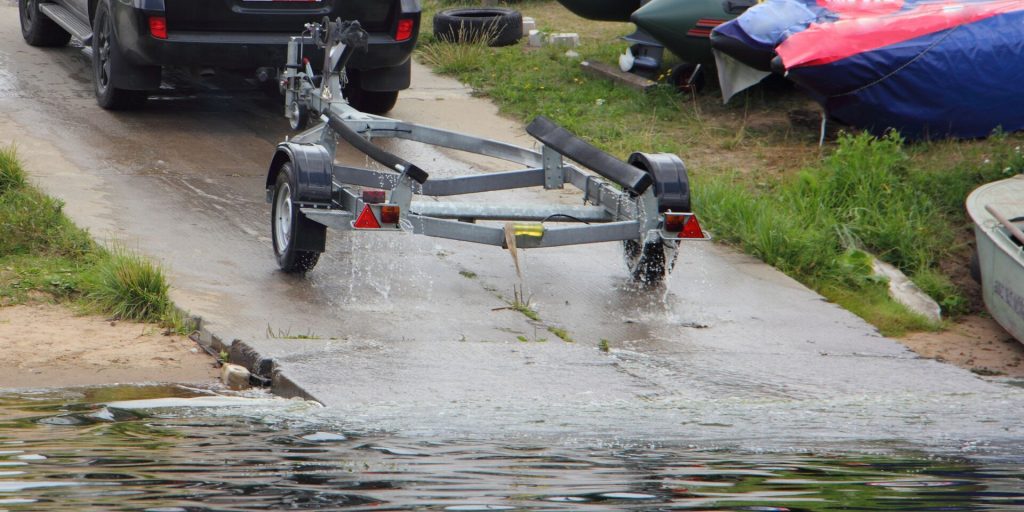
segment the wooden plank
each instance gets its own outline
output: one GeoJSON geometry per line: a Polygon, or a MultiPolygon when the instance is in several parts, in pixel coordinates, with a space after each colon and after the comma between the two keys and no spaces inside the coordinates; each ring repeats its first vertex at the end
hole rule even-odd
{"type": "Polygon", "coordinates": [[[580,68],[585,72],[592,75],[609,79],[645,93],[655,87],[657,83],[648,79],[631,73],[623,72],[617,67],[598,62],[583,61],[580,68]]]}

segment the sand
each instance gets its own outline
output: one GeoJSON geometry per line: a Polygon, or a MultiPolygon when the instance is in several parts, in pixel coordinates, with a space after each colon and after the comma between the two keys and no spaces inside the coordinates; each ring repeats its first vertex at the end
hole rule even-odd
{"type": "Polygon", "coordinates": [[[15,388],[64,387],[109,384],[154,382],[212,384],[216,382],[217,372],[214,359],[187,337],[176,335],[165,335],[157,325],[129,322],[114,322],[99,316],[83,316],[64,306],[47,304],[0,306],[0,387],[15,388]]]}

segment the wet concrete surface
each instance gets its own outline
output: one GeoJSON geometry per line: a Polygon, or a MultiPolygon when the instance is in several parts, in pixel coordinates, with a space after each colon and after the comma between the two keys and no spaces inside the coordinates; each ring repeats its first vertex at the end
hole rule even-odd
{"type": "MultiPolygon", "coordinates": [[[[305,278],[278,272],[269,239],[269,206],[264,201],[264,178],[275,143],[289,133],[277,102],[254,93],[211,91],[156,99],[142,112],[111,113],[95,106],[87,59],[75,48],[37,49],[22,42],[14,2],[0,5],[0,144],[15,142],[35,181],[66,202],[69,215],[100,238],[138,250],[161,262],[171,274],[177,304],[199,315],[222,340],[238,340],[275,362],[279,372],[355,426],[419,435],[492,436],[555,436],[574,439],[624,438],[691,441],[696,445],[764,448],[888,441],[943,450],[1016,450],[1023,438],[1018,415],[1024,402],[1020,388],[986,381],[958,368],[919,358],[862,321],[762,263],[717,244],[687,244],[666,287],[647,291],[630,286],[617,243],[524,252],[524,293],[542,320],[533,321],[508,307],[518,282],[508,253],[499,249],[401,234],[347,235],[329,231],[328,252],[305,278]],[[574,342],[560,340],[549,328],[563,329],[574,342]]],[[[495,108],[460,85],[415,66],[412,89],[403,94],[391,116],[532,146],[519,125],[498,116],[495,108]]],[[[511,167],[398,141],[389,147],[438,176],[511,167]]],[[[580,201],[576,194],[525,191],[510,195],[514,201],[580,201]]],[[[364,156],[342,155],[348,163],[370,165],[364,156]]]]}

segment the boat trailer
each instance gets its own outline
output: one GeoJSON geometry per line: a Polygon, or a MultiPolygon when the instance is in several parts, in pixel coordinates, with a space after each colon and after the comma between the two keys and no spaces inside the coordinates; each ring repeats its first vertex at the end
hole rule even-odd
{"type": "Polygon", "coordinates": [[[540,115],[525,130],[540,142],[540,151],[464,134],[360,112],[349,105],[342,93],[346,81],[345,66],[354,52],[366,49],[368,35],[356,21],[325,20],[307,25],[302,35],[290,38],[287,62],[282,81],[285,99],[285,114],[294,130],[304,130],[277,146],[266,180],[267,201],[271,203],[272,244],[279,265],[285,272],[304,272],[313,268],[326,246],[326,227],[349,231],[400,231],[509,248],[539,248],[622,240],[627,267],[633,279],[645,283],[660,282],[671,270],[681,240],[709,240],[691,209],[690,190],[685,164],[674,154],[633,153],[626,163],[601,151],[540,115]],[[515,170],[432,179],[424,169],[373,144],[371,139],[389,137],[488,156],[526,166],[515,170]],[[582,206],[504,204],[415,200],[415,196],[441,197],[534,187],[561,189],[568,183],[583,192],[582,206]],[[336,164],[335,154],[339,138],[388,170],[384,171],[336,164]],[[321,73],[315,73],[306,51],[313,55],[323,54],[321,73]],[[319,121],[315,127],[304,129],[310,119],[319,121]]]}

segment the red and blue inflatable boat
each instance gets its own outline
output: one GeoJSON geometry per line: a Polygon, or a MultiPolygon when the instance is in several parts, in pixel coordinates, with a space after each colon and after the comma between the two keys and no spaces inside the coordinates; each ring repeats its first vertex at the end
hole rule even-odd
{"type": "Polygon", "coordinates": [[[823,105],[828,115],[839,122],[879,133],[895,128],[907,138],[984,137],[999,129],[1010,131],[1024,130],[1024,0],[769,0],[751,8],[741,16],[716,28],[712,33],[712,47],[753,68],[781,73],[804,89],[823,105]]]}

